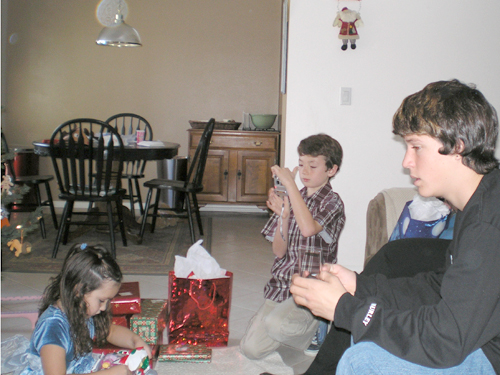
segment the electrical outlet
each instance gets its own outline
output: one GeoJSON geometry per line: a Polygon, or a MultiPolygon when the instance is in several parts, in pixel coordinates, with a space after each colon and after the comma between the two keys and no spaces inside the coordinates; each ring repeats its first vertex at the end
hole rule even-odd
{"type": "Polygon", "coordinates": [[[351,105],[351,88],[349,87],[341,87],[340,96],[340,105],[351,105]]]}

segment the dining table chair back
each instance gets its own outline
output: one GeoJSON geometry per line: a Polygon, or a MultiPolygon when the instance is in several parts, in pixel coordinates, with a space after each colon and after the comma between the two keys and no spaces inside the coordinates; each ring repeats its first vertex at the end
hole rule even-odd
{"type": "Polygon", "coordinates": [[[111,253],[116,257],[114,229],[117,224],[120,228],[123,245],[127,245],[122,210],[122,203],[125,192],[121,187],[121,179],[123,164],[124,146],[121,138],[112,126],[99,120],[86,118],[81,118],[67,121],[55,129],[50,140],[50,152],[60,192],[59,199],[66,200],[60,226],[54,247],[52,257],[56,258],[60,242],[67,243],[70,225],[108,225],[110,233],[111,253]],[[74,202],[86,202],[90,205],[87,211],[74,211],[74,202]],[[87,215],[86,221],[72,221],[72,215],[87,215]],[[92,220],[91,216],[107,216],[107,221],[92,220]],[[112,207],[112,203],[116,204],[117,221],[115,221],[112,207]],[[105,212],[100,210],[98,204],[105,205],[105,212]]]}
{"type": "Polygon", "coordinates": [[[153,234],[155,227],[157,216],[168,217],[187,217],[189,225],[192,243],[195,243],[195,234],[193,222],[193,212],[196,217],[200,234],[203,235],[203,229],[199,207],[197,198],[197,194],[203,191],[203,177],[207,160],[211,139],[215,125],[215,119],[211,118],[208,122],[201,136],[197,147],[193,156],[189,161],[190,165],[185,180],[177,180],[155,179],[145,182],[144,186],[148,188],[148,194],[146,199],[145,212],[143,216],[140,233],[140,241],[142,241],[148,217],[152,217],[151,231],[153,234]],[[174,214],[158,214],[161,192],[163,190],[173,190],[184,194],[184,202],[181,208],[174,208],[174,214]],[[150,207],[153,189],[157,191],[154,205],[150,207]],[[154,209],[152,214],[149,213],[150,208],[154,209]]]}
{"type": "MultiPolygon", "coordinates": [[[[110,117],[105,122],[113,126],[120,135],[127,137],[135,142],[137,131],[144,131],[144,141],[151,141],[153,138],[153,131],[148,121],[142,116],[132,113],[121,113],[110,117]]],[[[142,198],[140,188],[139,179],[144,178],[144,172],[146,164],[146,160],[124,161],[122,178],[128,180],[128,191],[124,198],[130,200],[130,207],[133,217],[135,217],[135,204],[138,203],[141,216],[144,212],[142,198]]]]}
{"type": "MultiPolygon", "coordinates": [[[[15,212],[31,212],[35,211],[39,212],[40,217],[38,221],[41,229],[42,238],[46,239],[46,229],[43,214],[43,207],[49,207],[51,212],[53,223],[56,230],[58,229],[58,224],[52,197],[50,186],[50,182],[54,179],[53,175],[22,175],[17,176],[15,167],[12,158],[8,157],[4,162],[5,168],[5,173],[11,177],[11,182],[15,185],[26,185],[34,191],[34,198],[35,202],[30,202],[28,198],[21,201],[10,204],[8,208],[9,214],[15,212]],[[47,199],[42,201],[40,187],[43,184],[45,188],[47,199]]],[[[10,153],[7,140],[3,132],[1,133],[2,147],[2,156],[10,153]]]]}

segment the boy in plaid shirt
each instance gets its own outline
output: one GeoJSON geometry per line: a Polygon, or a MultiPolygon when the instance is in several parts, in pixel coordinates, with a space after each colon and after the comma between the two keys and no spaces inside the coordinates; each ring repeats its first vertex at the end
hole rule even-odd
{"type": "Polygon", "coordinates": [[[307,348],[316,332],[319,322],[308,309],[297,305],[292,298],[289,290],[293,273],[300,273],[301,254],[310,249],[321,250],[324,263],[335,263],[337,259],[337,251],[339,235],[345,224],[344,205],[338,194],[333,191],[329,181],[335,176],[341,166],[343,153],[340,144],[333,138],[325,134],[317,134],[304,139],[298,145],[299,165],[292,170],[274,165],[270,171],[282,182],[287,192],[286,196],[278,196],[274,189],[270,190],[267,205],[274,213],[262,231],[263,235],[272,243],[272,248],[276,258],[271,270],[272,277],[265,287],[264,292],[265,302],[252,319],[240,344],[241,351],[249,358],[256,359],[265,357],[278,349],[282,344],[301,350],[307,348]],[[300,191],[294,180],[298,171],[303,187],[300,191]]]}

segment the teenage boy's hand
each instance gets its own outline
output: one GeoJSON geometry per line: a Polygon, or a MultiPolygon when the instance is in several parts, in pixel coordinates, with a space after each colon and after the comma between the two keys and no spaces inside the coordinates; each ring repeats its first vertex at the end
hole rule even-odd
{"type": "Polygon", "coordinates": [[[319,276],[319,279],[309,278],[303,278],[296,274],[292,277],[292,285],[290,290],[296,303],[306,307],[315,315],[333,321],[335,313],[336,306],[341,296],[347,292],[338,277],[327,271],[322,271],[319,276]]]}
{"type": "Polygon", "coordinates": [[[335,276],[339,278],[345,289],[352,295],[354,295],[356,290],[356,282],[357,280],[356,273],[340,265],[336,264],[327,264],[322,265],[322,271],[328,272],[335,276]]]}

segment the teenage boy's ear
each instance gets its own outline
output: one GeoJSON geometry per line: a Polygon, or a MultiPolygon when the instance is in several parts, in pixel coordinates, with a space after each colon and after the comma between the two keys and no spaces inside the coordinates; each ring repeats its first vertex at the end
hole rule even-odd
{"type": "Polygon", "coordinates": [[[327,170],[327,174],[329,178],[330,178],[334,177],[338,170],[338,165],[334,165],[331,169],[327,170]]]}
{"type": "Polygon", "coordinates": [[[461,156],[461,154],[464,150],[465,149],[465,145],[463,141],[464,140],[458,140],[456,144],[454,149],[454,153],[460,156],[461,156]]]}

